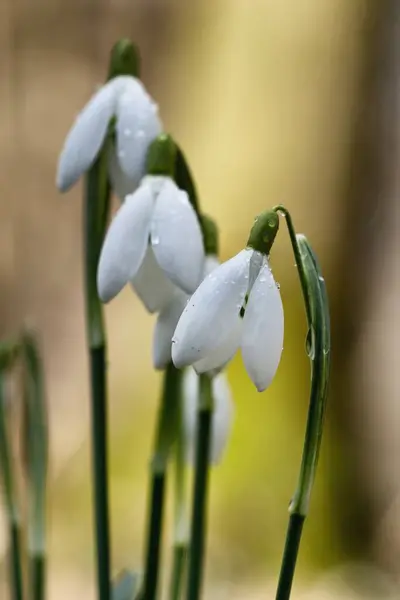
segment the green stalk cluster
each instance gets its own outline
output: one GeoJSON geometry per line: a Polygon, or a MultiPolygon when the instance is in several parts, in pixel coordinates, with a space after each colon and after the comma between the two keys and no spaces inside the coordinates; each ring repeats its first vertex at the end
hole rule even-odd
{"type": "Polygon", "coordinates": [[[24,600],[28,589],[31,600],[44,600],[46,593],[46,564],[47,558],[46,535],[46,495],[48,448],[47,412],[43,368],[37,340],[31,332],[25,331],[18,339],[0,344],[0,471],[6,504],[10,551],[10,583],[11,597],[15,600],[24,600]],[[18,497],[15,474],[18,469],[12,450],[12,432],[8,413],[19,399],[10,397],[10,402],[6,402],[6,383],[8,377],[15,377],[22,373],[23,395],[22,464],[28,500],[27,513],[23,514],[18,497]],[[27,547],[22,544],[24,526],[27,530],[27,547]],[[24,561],[27,565],[27,581],[24,585],[24,561]]]}

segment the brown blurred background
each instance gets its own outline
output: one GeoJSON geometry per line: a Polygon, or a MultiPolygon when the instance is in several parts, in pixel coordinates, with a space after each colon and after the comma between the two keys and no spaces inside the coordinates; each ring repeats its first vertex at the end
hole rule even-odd
{"type": "MultiPolygon", "coordinates": [[[[294,598],[400,598],[400,377],[396,359],[399,354],[400,240],[399,194],[400,0],[372,0],[139,0],[0,0],[0,333],[6,336],[28,321],[40,330],[46,362],[51,425],[51,482],[49,492],[50,598],[93,598],[88,392],[83,313],[81,253],[81,185],[62,198],[53,185],[58,154],[73,118],[104,78],[110,46],[121,36],[131,37],[141,48],[144,82],[160,106],[165,127],[182,143],[195,174],[204,210],[219,219],[223,260],[242,249],[255,214],[279,202],[290,208],[297,229],[307,234],[320,258],[330,293],[333,334],[333,372],[326,433],[310,518],[305,529],[294,598]]],[[[308,399],[309,369],[304,347],[306,328],[298,282],[286,234],[283,227],[273,254],[274,273],[281,285],[286,317],[285,349],[277,378],[268,392],[258,396],[246,376],[239,357],[227,369],[236,401],[235,427],[224,461],[213,473],[207,578],[207,598],[271,597],[283,546],[289,500],[296,484],[308,399]]],[[[109,340],[111,423],[113,569],[141,566],[147,469],[160,377],[151,369],[151,341],[153,322],[129,289],[106,307],[109,340]]],[[[2,539],[0,576],[5,579],[4,543],[2,539]]]]}

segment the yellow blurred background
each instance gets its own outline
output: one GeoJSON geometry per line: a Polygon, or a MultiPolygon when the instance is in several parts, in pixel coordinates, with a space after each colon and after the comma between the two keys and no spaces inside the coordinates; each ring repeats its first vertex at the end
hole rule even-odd
{"type": "MultiPolygon", "coordinates": [[[[109,48],[121,36],[131,37],[141,48],[144,84],[159,104],[165,128],[181,143],[193,169],[203,210],[217,218],[221,231],[221,259],[226,259],[244,247],[253,219],[261,210],[283,202],[291,211],[297,230],[306,233],[320,259],[327,282],[332,311],[333,367],[327,422],[319,472],[302,544],[293,598],[400,598],[400,421],[398,355],[400,321],[397,314],[400,295],[398,169],[400,3],[396,0],[111,0],[2,0],[0,8],[0,215],[1,335],[8,335],[28,322],[40,331],[45,357],[51,428],[51,460],[49,498],[49,598],[94,598],[88,391],[82,288],[81,184],[61,198],[54,184],[58,153],[74,117],[106,74],[109,48]]],[[[224,460],[212,474],[206,584],[207,598],[272,598],[284,541],[290,497],[295,488],[300,461],[309,390],[309,364],[304,348],[306,325],[299,286],[286,232],[282,227],[271,258],[276,279],[280,282],[286,321],[283,358],[274,384],[262,395],[256,394],[238,356],[227,369],[236,404],[234,430],[224,460]]],[[[106,308],[109,344],[110,458],[114,571],[141,567],[148,463],[161,379],[150,366],[153,320],[128,288],[106,308]]],[[[5,580],[5,539],[1,541],[1,579],[5,580]]],[[[164,554],[167,558],[170,538],[166,531],[164,554]]]]}

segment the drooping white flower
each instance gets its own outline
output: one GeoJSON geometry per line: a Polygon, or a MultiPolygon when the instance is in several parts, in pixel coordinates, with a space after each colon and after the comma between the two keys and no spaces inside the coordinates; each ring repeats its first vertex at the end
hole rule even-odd
{"type": "Polygon", "coordinates": [[[127,196],[110,225],[104,240],[98,267],[97,282],[99,296],[103,302],[108,302],[118,294],[127,283],[131,282],[149,311],[154,312],[164,307],[175,292],[174,285],[190,294],[195,290],[201,279],[204,261],[204,250],[200,225],[186,193],[178,188],[171,178],[164,176],[146,176],[135,193],[127,196]]]}
{"type": "Polygon", "coordinates": [[[284,325],[283,307],[279,290],[271,271],[267,256],[251,248],[247,248],[212,272],[200,285],[187,304],[180,318],[173,337],[172,358],[175,366],[179,368],[193,364],[198,372],[211,371],[227,363],[240,347],[247,372],[259,391],[265,390],[271,382],[279,365],[283,345],[284,325]]]}
{"type": "MultiPolygon", "coordinates": [[[[214,403],[212,419],[210,451],[210,463],[215,464],[219,463],[227,444],[232,427],[233,413],[234,408],[229,384],[225,374],[221,373],[213,378],[211,385],[214,403]]],[[[186,369],[183,375],[183,425],[186,456],[187,461],[193,465],[195,457],[195,452],[197,433],[197,409],[199,398],[199,378],[193,369],[186,369]]]]}
{"type": "Polygon", "coordinates": [[[109,158],[110,179],[118,195],[123,199],[127,191],[133,192],[145,172],[145,164],[147,151],[150,144],[163,130],[158,114],[158,109],[139,80],[132,76],[122,75],[110,80],[97,91],[79,114],[67,136],[59,160],[57,176],[57,187],[62,191],[67,191],[94,162],[104,142],[111,120],[115,118],[115,147],[109,158]]]}
{"type": "MultiPolygon", "coordinates": [[[[179,319],[191,296],[184,293],[181,289],[175,288],[171,295],[170,299],[165,305],[158,315],[154,331],[153,340],[153,364],[155,369],[165,369],[171,361],[171,349],[172,339],[179,319]]],[[[219,266],[218,258],[214,255],[207,255],[205,258],[203,273],[203,279],[219,266]]]]}

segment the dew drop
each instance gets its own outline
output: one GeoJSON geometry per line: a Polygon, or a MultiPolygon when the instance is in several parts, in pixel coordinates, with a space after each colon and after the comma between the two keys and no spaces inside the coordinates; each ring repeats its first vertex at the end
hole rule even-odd
{"type": "Polygon", "coordinates": [[[129,130],[128,128],[124,130],[124,135],[127,137],[131,137],[132,133],[130,129],[129,130]]]}
{"type": "Polygon", "coordinates": [[[308,331],[306,339],[306,350],[307,354],[311,360],[314,360],[315,356],[315,332],[313,327],[311,326],[308,331]]]}
{"type": "Polygon", "coordinates": [[[157,246],[160,242],[160,240],[158,236],[154,236],[156,237],[153,237],[151,241],[153,246],[157,246]]]}
{"type": "Polygon", "coordinates": [[[280,283],[276,282],[276,286],[279,291],[281,287],[280,284],[280,283]]]}
{"type": "Polygon", "coordinates": [[[321,275],[320,274],[319,279],[322,283],[323,282],[325,281],[323,276],[321,275]]]}

